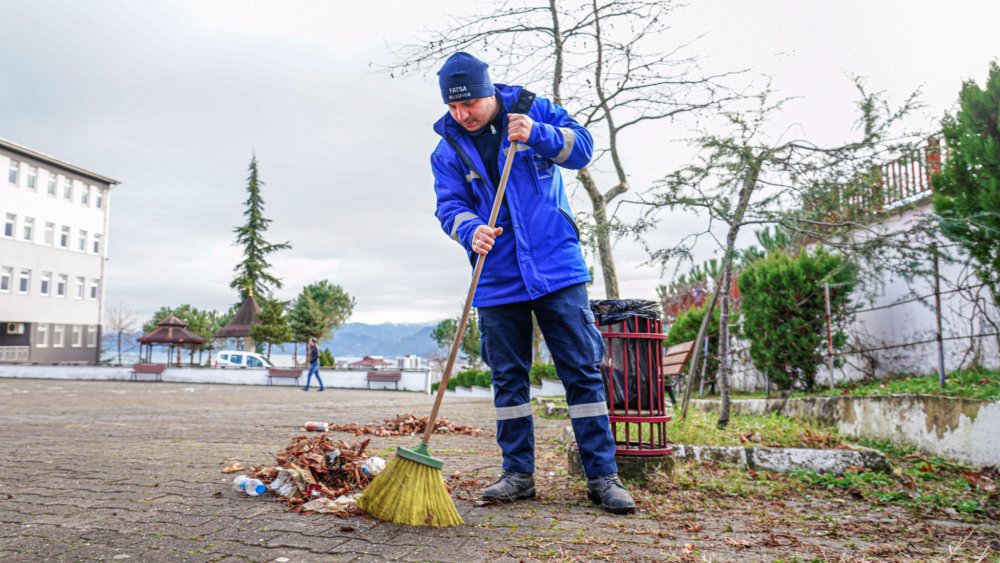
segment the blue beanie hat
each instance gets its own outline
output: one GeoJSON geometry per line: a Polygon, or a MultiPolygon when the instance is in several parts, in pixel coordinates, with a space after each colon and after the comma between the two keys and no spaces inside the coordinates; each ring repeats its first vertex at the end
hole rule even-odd
{"type": "Polygon", "coordinates": [[[443,100],[447,103],[470,99],[488,97],[494,95],[495,91],[487,70],[488,64],[465,52],[458,52],[449,57],[438,72],[440,88],[443,100]]]}

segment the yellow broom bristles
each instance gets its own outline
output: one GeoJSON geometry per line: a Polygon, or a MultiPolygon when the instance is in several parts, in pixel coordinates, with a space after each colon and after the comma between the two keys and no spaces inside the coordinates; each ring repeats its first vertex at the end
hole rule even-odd
{"type": "Polygon", "coordinates": [[[440,470],[396,455],[365,489],[357,503],[360,508],[369,514],[381,520],[406,525],[444,527],[464,524],[445,486],[440,470]]]}

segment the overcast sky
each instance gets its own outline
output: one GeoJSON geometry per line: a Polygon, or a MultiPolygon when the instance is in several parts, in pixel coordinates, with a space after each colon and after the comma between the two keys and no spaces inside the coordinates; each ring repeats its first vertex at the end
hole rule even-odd
{"type": "MultiPolygon", "coordinates": [[[[371,63],[392,63],[391,47],[419,40],[423,31],[447,25],[453,14],[489,10],[493,2],[174,1],[2,0],[0,12],[0,136],[120,180],[112,198],[107,303],[127,302],[145,318],[160,306],[183,304],[225,310],[236,298],[229,285],[240,252],[231,229],[242,222],[246,169],[253,152],[259,160],[271,242],[290,241],[294,248],[273,257],[273,273],[285,281],[278,297],[292,299],[304,285],[324,278],[341,285],[357,299],[354,322],[426,322],[458,314],[471,274],[461,249],[442,232],[434,216],[434,198],[428,156],[438,140],[430,125],[444,112],[434,75],[396,80],[370,70],[371,63]]],[[[768,74],[780,94],[798,97],[783,117],[817,142],[842,142],[851,132],[855,94],[848,76],[856,73],[897,101],[921,87],[929,124],[953,106],[963,79],[984,80],[990,60],[1000,56],[995,24],[1000,20],[1000,2],[989,0],[944,3],[927,1],[705,1],[674,12],[680,40],[704,34],[691,51],[716,70],[753,65],[755,74],[768,74]]],[[[634,190],[641,190],[682,162],[684,130],[650,127],[628,134],[622,146],[634,190]]],[[[666,281],[637,244],[621,241],[615,252],[624,297],[655,298],[655,286],[666,281]]],[[[658,245],[670,244],[702,225],[696,217],[678,217],[663,224],[653,236],[658,245]]],[[[576,212],[589,209],[567,174],[576,212]]],[[[604,295],[598,279],[591,297],[604,295]]]]}

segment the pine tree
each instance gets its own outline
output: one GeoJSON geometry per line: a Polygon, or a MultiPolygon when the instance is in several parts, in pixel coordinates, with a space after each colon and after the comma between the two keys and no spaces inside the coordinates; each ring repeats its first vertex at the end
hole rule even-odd
{"type": "Polygon", "coordinates": [[[283,286],[280,280],[269,273],[270,264],[266,258],[274,252],[291,248],[290,243],[270,244],[263,237],[271,220],[264,217],[264,202],[261,196],[262,181],[258,178],[257,158],[253,155],[250,163],[247,189],[248,197],[245,203],[246,209],[244,213],[246,224],[233,228],[237,236],[235,244],[243,247],[243,259],[234,269],[237,274],[231,283],[231,287],[239,291],[241,301],[252,295],[265,299],[271,296],[273,289],[279,289],[283,286]]]}

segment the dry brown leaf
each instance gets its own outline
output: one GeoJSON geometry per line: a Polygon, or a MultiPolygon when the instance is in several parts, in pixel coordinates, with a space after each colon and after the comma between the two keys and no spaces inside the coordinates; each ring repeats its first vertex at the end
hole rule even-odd
{"type": "Polygon", "coordinates": [[[223,469],[221,473],[232,473],[242,471],[246,469],[240,462],[237,462],[223,469]]]}

